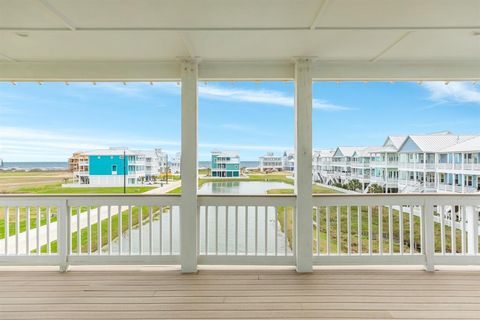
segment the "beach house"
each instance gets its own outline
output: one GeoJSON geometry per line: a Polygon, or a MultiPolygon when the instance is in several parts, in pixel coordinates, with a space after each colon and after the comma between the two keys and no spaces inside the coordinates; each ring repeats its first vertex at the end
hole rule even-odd
{"type": "Polygon", "coordinates": [[[231,178],[240,176],[240,157],[238,152],[232,151],[212,151],[211,160],[211,177],[229,177],[231,178]]]}
{"type": "Polygon", "coordinates": [[[281,171],[283,170],[283,157],[281,156],[274,155],[274,153],[269,151],[266,155],[259,157],[259,168],[262,172],[281,171]]]}

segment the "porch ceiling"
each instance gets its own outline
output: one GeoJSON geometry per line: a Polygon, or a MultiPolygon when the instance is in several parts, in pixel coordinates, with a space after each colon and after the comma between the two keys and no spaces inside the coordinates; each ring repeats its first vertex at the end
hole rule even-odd
{"type": "MultiPolygon", "coordinates": [[[[295,56],[316,56],[319,71],[316,77],[321,79],[340,78],[425,78],[472,79],[480,77],[480,35],[480,0],[365,0],[359,1],[337,0],[137,0],[133,2],[126,0],[107,1],[1,0],[0,5],[0,80],[7,80],[50,80],[71,78],[81,80],[102,78],[95,63],[109,63],[128,62],[128,72],[118,68],[116,75],[106,76],[108,68],[102,69],[106,79],[126,78],[128,80],[177,78],[176,72],[161,71],[166,62],[173,63],[180,57],[198,57],[213,66],[200,71],[204,78],[238,78],[238,62],[253,64],[268,62],[276,68],[265,78],[288,78],[293,76],[293,69],[284,70],[295,56]],[[143,69],[158,69],[154,76],[145,71],[132,74],[139,67],[138,63],[158,63],[162,66],[150,65],[143,69]],[[221,61],[223,68],[228,61],[231,74],[219,73],[215,69],[221,61]],[[84,72],[72,71],[81,66],[84,72]]],[[[243,77],[256,77],[253,72],[243,77]]]]}

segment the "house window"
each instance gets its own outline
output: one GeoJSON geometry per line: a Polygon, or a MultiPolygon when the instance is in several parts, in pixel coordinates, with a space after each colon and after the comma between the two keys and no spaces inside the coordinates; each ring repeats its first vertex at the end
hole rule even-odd
{"type": "Polygon", "coordinates": [[[112,173],[116,173],[117,171],[117,165],[112,165],[112,173]]]}

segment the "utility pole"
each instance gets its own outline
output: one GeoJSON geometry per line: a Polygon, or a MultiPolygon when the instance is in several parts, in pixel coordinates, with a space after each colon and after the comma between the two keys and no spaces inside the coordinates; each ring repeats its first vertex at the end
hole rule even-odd
{"type": "Polygon", "coordinates": [[[124,188],[124,194],[126,194],[126,152],[124,148],[123,153],[123,179],[124,177],[123,181],[124,187],[123,190],[124,188]]]}

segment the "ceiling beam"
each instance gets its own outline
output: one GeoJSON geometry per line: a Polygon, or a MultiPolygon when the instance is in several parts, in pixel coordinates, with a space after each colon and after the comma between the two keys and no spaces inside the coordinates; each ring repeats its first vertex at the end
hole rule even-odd
{"type": "MultiPolygon", "coordinates": [[[[310,27],[76,27],[73,31],[82,32],[123,32],[127,31],[136,32],[152,31],[167,32],[233,32],[238,31],[242,32],[275,31],[311,31],[310,27]]],[[[321,31],[456,31],[480,31],[480,25],[450,26],[420,26],[415,26],[317,26],[312,30],[321,31]]],[[[72,28],[56,27],[0,27],[0,31],[23,32],[59,32],[72,31],[72,28]]]]}
{"type": "Polygon", "coordinates": [[[67,26],[68,30],[73,31],[77,30],[76,29],[76,28],[69,18],[67,17],[56,8],[50,3],[46,0],[40,0],[40,3],[49,11],[62,21],[63,24],[67,26]]]}
{"type": "Polygon", "coordinates": [[[310,25],[310,30],[315,30],[319,21],[320,21],[321,16],[325,13],[327,7],[330,1],[331,0],[322,0],[322,3],[321,3],[317,12],[314,19],[310,25]]]}
{"type": "Polygon", "coordinates": [[[378,54],[370,60],[371,62],[375,62],[382,58],[385,54],[397,45],[408,36],[413,32],[411,31],[407,31],[402,34],[397,38],[390,44],[385,48],[378,54]]]}
{"type": "MultiPolygon", "coordinates": [[[[121,62],[0,62],[0,81],[129,81],[178,81],[180,77],[180,69],[178,59],[173,61],[145,62],[135,62],[131,61],[121,62]]],[[[366,61],[330,61],[316,60],[313,67],[313,79],[321,81],[380,81],[384,80],[409,81],[435,80],[442,81],[469,80],[475,81],[480,80],[480,61],[429,61],[380,61],[373,63],[366,61]]],[[[199,65],[199,80],[236,80],[240,81],[263,80],[292,80],[294,76],[293,61],[206,61],[202,60],[199,65]]]]}

